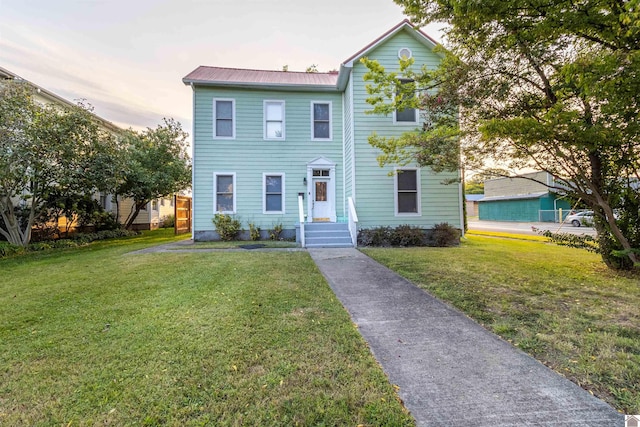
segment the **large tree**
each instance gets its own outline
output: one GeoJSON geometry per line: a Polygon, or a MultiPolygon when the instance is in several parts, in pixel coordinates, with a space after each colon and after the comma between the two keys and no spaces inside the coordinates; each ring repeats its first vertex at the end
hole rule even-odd
{"type": "Polygon", "coordinates": [[[450,169],[459,167],[458,144],[461,148],[464,167],[480,171],[490,165],[492,174],[509,171],[531,169],[547,171],[563,184],[567,194],[583,201],[595,212],[601,255],[609,267],[629,269],[640,264],[640,0],[484,0],[480,3],[461,0],[395,0],[416,23],[446,22],[447,49],[439,49],[443,59],[438,70],[413,70],[412,60],[401,61],[399,73],[388,73],[377,63],[367,60],[370,98],[374,113],[387,113],[397,108],[419,107],[428,112],[423,128],[397,138],[385,139],[373,135],[369,142],[382,150],[381,162],[416,162],[438,169],[450,169]],[[401,84],[399,76],[412,78],[413,84],[401,84]]]}
{"type": "Polygon", "coordinates": [[[121,180],[116,192],[117,196],[132,198],[134,202],[125,222],[125,228],[131,228],[139,213],[151,200],[168,196],[185,189],[191,185],[191,172],[190,159],[187,152],[188,143],[187,139],[188,135],[183,131],[180,124],[172,119],[165,119],[163,124],[154,129],[149,128],[141,132],[130,130],[126,132],[122,142],[123,146],[125,163],[121,176],[121,180]]]}
{"type": "Polygon", "coordinates": [[[0,220],[0,234],[12,244],[25,245],[29,243],[35,218],[46,208],[46,202],[52,193],[63,194],[90,194],[95,191],[106,190],[111,183],[110,157],[115,145],[114,136],[100,127],[95,117],[87,106],[42,105],[34,100],[33,90],[27,83],[19,81],[4,81],[0,86],[0,220]]]}

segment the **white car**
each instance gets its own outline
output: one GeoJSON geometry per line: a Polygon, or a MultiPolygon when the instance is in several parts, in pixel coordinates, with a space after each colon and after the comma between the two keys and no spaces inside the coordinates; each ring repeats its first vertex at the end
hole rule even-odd
{"type": "Polygon", "coordinates": [[[593,226],[594,223],[593,218],[593,211],[585,211],[574,214],[566,216],[565,222],[571,224],[575,227],[586,226],[593,226]]]}

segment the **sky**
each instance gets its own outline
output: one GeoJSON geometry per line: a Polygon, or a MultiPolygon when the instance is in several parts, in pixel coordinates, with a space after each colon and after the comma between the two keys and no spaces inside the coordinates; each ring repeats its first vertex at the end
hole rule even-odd
{"type": "MultiPolygon", "coordinates": [[[[192,90],[181,82],[182,78],[200,65],[271,70],[281,70],[285,64],[290,71],[303,71],[313,63],[321,71],[337,70],[343,61],[405,18],[400,7],[391,0],[120,0],[0,0],[0,66],[70,101],[84,100],[93,106],[97,115],[121,127],[139,130],[161,124],[164,117],[174,118],[182,124],[185,131],[190,132],[192,124],[192,90]]],[[[441,40],[440,27],[436,25],[423,28],[433,38],[441,40]]]]}

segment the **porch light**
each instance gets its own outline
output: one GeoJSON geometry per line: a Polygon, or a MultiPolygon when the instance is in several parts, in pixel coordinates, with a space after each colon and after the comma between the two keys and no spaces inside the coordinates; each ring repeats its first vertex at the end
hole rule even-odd
{"type": "Polygon", "coordinates": [[[307,179],[305,176],[303,179],[303,185],[306,186],[307,184],[307,179]]]}

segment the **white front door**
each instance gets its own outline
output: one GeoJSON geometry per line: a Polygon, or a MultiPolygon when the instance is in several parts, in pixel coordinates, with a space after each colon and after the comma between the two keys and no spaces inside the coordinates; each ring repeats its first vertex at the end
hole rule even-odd
{"type": "Polygon", "coordinates": [[[330,180],[329,178],[321,177],[313,177],[312,188],[312,220],[315,222],[330,222],[331,212],[330,193],[329,195],[330,188],[329,184],[330,180]]]}

